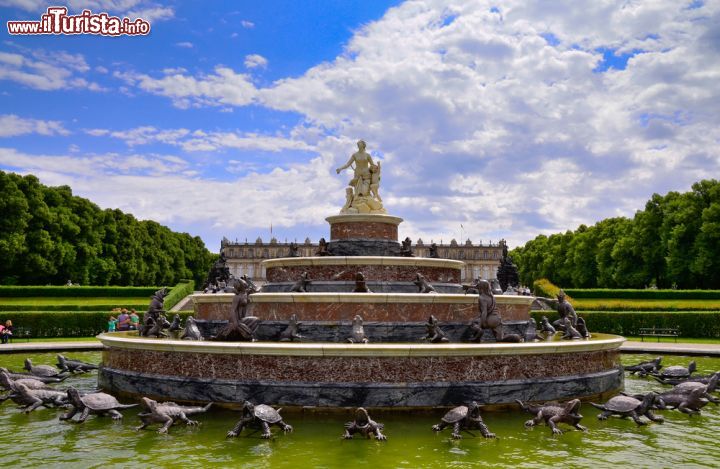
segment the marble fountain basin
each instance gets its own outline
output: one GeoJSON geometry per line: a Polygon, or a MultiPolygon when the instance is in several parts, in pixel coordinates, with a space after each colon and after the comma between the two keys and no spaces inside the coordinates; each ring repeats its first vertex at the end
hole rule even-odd
{"type": "Polygon", "coordinates": [[[98,335],[105,348],[98,380],[101,387],[114,393],[193,402],[214,402],[233,405],[249,400],[290,407],[340,408],[358,406],[399,409],[457,405],[473,400],[490,405],[512,404],[515,400],[534,401],[575,398],[586,399],[616,392],[624,386],[619,348],[625,338],[606,334],[594,334],[590,340],[565,341],[556,336],[546,341],[522,343],[454,343],[438,344],[416,343],[375,343],[361,344],[318,342],[235,342],[189,341],[141,338],[134,332],[117,332],[98,335]]]}

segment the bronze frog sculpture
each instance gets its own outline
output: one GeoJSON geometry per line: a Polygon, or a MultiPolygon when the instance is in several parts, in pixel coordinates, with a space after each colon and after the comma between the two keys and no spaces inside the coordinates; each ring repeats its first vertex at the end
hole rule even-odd
{"type": "Polygon", "coordinates": [[[432,343],[445,343],[449,342],[449,340],[444,332],[440,328],[438,319],[434,315],[430,315],[426,324],[427,334],[424,338],[425,341],[432,343]]]}
{"type": "Polygon", "coordinates": [[[368,337],[365,335],[363,323],[363,319],[360,315],[356,315],[353,320],[351,336],[347,340],[351,343],[368,343],[369,341],[368,337]]]}
{"type": "Polygon", "coordinates": [[[366,409],[361,407],[356,409],[355,415],[355,419],[345,424],[345,432],[343,436],[344,439],[352,439],[355,433],[358,433],[367,438],[374,436],[376,440],[383,441],[387,440],[387,437],[381,432],[384,428],[384,425],[371,419],[366,409]]]}

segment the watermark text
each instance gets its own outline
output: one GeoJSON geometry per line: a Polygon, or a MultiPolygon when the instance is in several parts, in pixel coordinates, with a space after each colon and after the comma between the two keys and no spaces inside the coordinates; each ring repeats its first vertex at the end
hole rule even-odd
{"type": "Polygon", "coordinates": [[[111,16],[107,13],[93,13],[89,10],[83,10],[79,15],[68,15],[68,7],[53,6],[47,8],[46,13],[42,15],[39,21],[7,21],[8,33],[12,35],[68,35],[87,34],[107,36],[124,36],[146,35],[150,33],[151,27],[149,21],[139,18],[132,20],[126,17],[122,18],[111,16]]]}

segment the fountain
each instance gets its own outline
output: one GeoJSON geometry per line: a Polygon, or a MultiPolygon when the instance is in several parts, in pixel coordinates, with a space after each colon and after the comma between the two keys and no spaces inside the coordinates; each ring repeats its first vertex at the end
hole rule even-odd
{"type": "MultiPolygon", "coordinates": [[[[584,340],[562,340],[559,335],[537,336],[529,314],[533,297],[513,295],[465,294],[459,278],[464,262],[446,259],[414,257],[409,241],[398,243],[398,228],[403,219],[387,214],[379,194],[380,164],[373,161],[361,140],[357,151],[337,173],[354,164],[354,176],[346,190],[347,200],[339,215],[329,216],[330,242],[322,242],[317,256],[280,258],[263,261],[268,282],[259,292],[251,294],[241,316],[252,317],[254,341],[235,342],[153,339],[126,332],[100,334],[99,338],[106,347],[98,379],[100,387],[116,393],[193,402],[214,402],[240,406],[247,400],[293,407],[316,407],[415,408],[457,405],[474,401],[487,405],[504,405],[530,401],[597,398],[617,391],[624,385],[619,350],[623,337],[598,334],[584,340]],[[478,310],[503,318],[491,327],[478,317],[478,310]],[[356,336],[360,326],[365,340],[347,340],[356,336]]],[[[233,293],[193,294],[195,322],[206,339],[219,334],[233,314],[233,293]]]]}

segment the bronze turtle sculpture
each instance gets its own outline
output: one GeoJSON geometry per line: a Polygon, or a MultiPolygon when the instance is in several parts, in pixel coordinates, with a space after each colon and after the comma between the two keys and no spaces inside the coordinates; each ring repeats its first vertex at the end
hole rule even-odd
{"type": "Polygon", "coordinates": [[[658,357],[652,360],[641,362],[637,364],[624,367],[624,369],[632,374],[636,374],[636,373],[640,376],[645,376],[649,374],[654,372],[658,372],[662,367],[661,362],[663,357],[658,357]]]}
{"type": "Polygon", "coordinates": [[[136,430],[141,430],[154,423],[161,423],[163,424],[157,433],[167,433],[170,427],[179,420],[190,426],[195,426],[199,423],[194,420],[190,420],[187,416],[205,412],[209,410],[213,403],[210,403],[205,406],[184,406],[171,402],[158,403],[157,401],[144,397],[140,401],[146,411],[137,415],[141,419],[142,423],[136,430]]]}
{"type": "Polygon", "coordinates": [[[368,337],[365,335],[363,323],[363,319],[360,315],[356,315],[353,320],[351,335],[347,340],[351,343],[368,343],[369,341],[368,337]]]}
{"type": "MultiPolygon", "coordinates": [[[[683,398],[698,389],[702,391],[699,397],[715,404],[720,404],[720,400],[709,394],[716,390],[720,377],[720,372],[711,375],[712,377],[704,383],[700,381],[685,381],[678,384],[668,391],[660,394],[660,398],[664,400],[667,399],[667,405],[672,408],[678,407],[683,398]]],[[[706,402],[692,400],[700,405],[696,406],[690,406],[698,410],[708,403],[706,402]]]]}
{"type": "Polygon", "coordinates": [[[556,403],[548,403],[537,406],[526,404],[519,400],[515,400],[523,410],[535,416],[534,418],[525,422],[525,427],[533,427],[543,422],[551,428],[553,434],[563,434],[562,430],[556,425],[559,423],[564,423],[572,426],[581,431],[586,431],[587,428],[579,424],[583,416],[579,414],[580,404],[580,399],[574,399],[564,404],[556,403]]]}
{"type": "Polygon", "coordinates": [[[56,364],[57,368],[62,371],[74,373],[83,373],[98,369],[100,367],[97,365],[77,360],[69,359],[63,355],[59,354],[57,356],[58,363],[56,364]]]}
{"type": "Polygon", "coordinates": [[[663,418],[654,415],[651,411],[652,406],[658,398],[657,393],[651,392],[645,395],[641,401],[633,397],[622,395],[614,396],[603,405],[597,404],[591,402],[591,405],[603,411],[598,415],[598,419],[605,420],[612,415],[617,415],[623,417],[631,417],[637,425],[644,425],[647,423],[639,417],[644,416],[652,421],[660,423],[664,422],[663,418]]]}
{"type": "Polygon", "coordinates": [[[713,377],[717,374],[720,374],[720,372],[716,372],[708,375],[694,375],[690,377],[682,378],[661,378],[658,376],[652,376],[655,380],[663,384],[668,385],[677,385],[686,382],[698,382],[702,384],[708,384],[713,377]]]}
{"type": "Polygon", "coordinates": [[[243,416],[233,429],[227,433],[227,437],[237,437],[246,426],[259,427],[262,429],[261,438],[268,439],[272,437],[270,429],[270,425],[278,425],[285,433],[293,431],[293,427],[285,423],[279,413],[281,409],[277,409],[265,404],[254,405],[246,400],[243,406],[243,416]]]}
{"type": "Polygon", "coordinates": [[[681,383],[675,386],[671,391],[689,393],[696,389],[704,389],[705,391],[702,397],[715,404],[719,404],[720,400],[712,395],[711,392],[715,391],[718,382],[719,374],[717,374],[706,384],[702,384],[704,383],[690,381],[681,383]]]}
{"type": "Polygon", "coordinates": [[[480,405],[474,401],[467,406],[459,406],[452,409],[443,416],[440,423],[433,426],[432,430],[436,432],[441,432],[446,426],[453,425],[453,430],[450,436],[454,439],[462,439],[461,431],[465,430],[478,429],[485,438],[495,438],[495,434],[490,432],[486,424],[484,423],[480,413],[480,405]]]}
{"type": "Polygon", "coordinates": [[[100,392],[92,393],[81,396],[77,389],[70,387],[67,391],[68,400],[72,407],[70,411],[59,418],[62,420],[70,420],[78,412],[82,412],[76,423],[83,423],[88,417],[90,413],[101,415],[109,414],[113,420],[118,420],[124,418],[118,410],[135,407],[139,404],[121,404],[114,396],[100,392]]]}
{"type": "Polygon", "coordinates": [[[54,367],[47,365],[41,365],[33,366],[31,358],[26,358],[24,362],[24,368],[28,371],[33,375],[40,377],[58,378],[64,375],[59,371],[54,367]]]}
{"type": "Polygon", "coordinates": [[[355,416],[355,420],[345,423],[345,432],[343,436],[344,439],[352,439],[357,432],[367,438],[374,436],[376,440],[383,441],[387,440],[387,438],[382,432],[384,425],[371,419],[366,409],[361,407],[356,409],[355,416]]]}
{"type": "Polygon", "coordinates": [[[678,365],[667,367],[659,373],[656,372],[652,374],[657,376],[662,379],[685,379],[690,377],[696,370],[696,361],[691,361],[687,367],[679,366],[678,365]]]}
{"type": "MultiPolygon", "coordinates": [[[[707,392],[709,393],[713,392],[717,389],[718,381],[720,378],[720,371],[706,376],[694,376],[683,381],[681,381],[675,384],[675,389],[686,389],[690,390],[703,385],[707,385],[707,392]]],[[[663,384],[668,384],[667,382],[663,382],[663,384]]],[[[654,378],[659,381],[659,378],[654,378]]]]}

